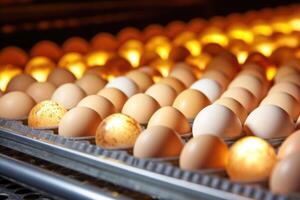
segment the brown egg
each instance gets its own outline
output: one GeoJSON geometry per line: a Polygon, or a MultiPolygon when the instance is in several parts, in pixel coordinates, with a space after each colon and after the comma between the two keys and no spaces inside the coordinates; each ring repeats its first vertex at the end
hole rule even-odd
{"type": "Polygon", "coordinates": [[[47,79],[47,81],[52,83],[58,87],[59,86],[66,83],[71,83],[75,81],[76,79],[76,78],[72,73],[65,69],[57,67],[50,73],[47,79]]]}
{"type": "Polygon", "coordinates": [[[191,89],[187,89],[180,93],[176,98],[172,106],[176,108],[184,114],[186,118],[190,119],[194,119],[199,112],[205,107],[209,105],[211,103],[209,99],[201,92],[197,90],[191,89]]]}
{"type": "Polygon", "coordinates": [[[132,148],[134,145],[137,138],[141,132],[141,128],[139,125],[139,123],[132,118],[126,115],[120,113],[116,113],[109,116],[105,119],[102,122],[98,127],[97,129],[95,141],[98,146],[106,148],[116,148],[120,149],[125,148],[132,148]]]}
{"type": "Polygon", "coordinates": [[[254,76],[248,75],[239,75],[229,84],[228,88],[239,87],[241,87],[247,89],[258,99],[262,98],[263,92],[264,94],[264,86],[262,82],[254,76]]]}
{"type": "Polygon", "coordinates": [[[300,151],[300,130],[294,132],[288,137],[287,137],[281,145],[278,152],[278,157],[279,159],[283,159],[292,154],[298,153],[299,155],[300,151]]]}
{"type": "Polygon", "coordinates": [[[133,154],[135,156],[141,158],[158,158],[175,157],[179,157],[181,151],[184,145],[184,144],[179,135],[173,130],[167,127],[161,126],[152,126],[154,127],[150,127],[142,132],[138,137],[134,145],[133,154]]]}
{"type": "Polygon", "coordinates": [[[173,69],[169,75],[171,77],[173,77],[179,80],[183,83],[184,83],[185,86],[188,87],[197,80],[196,76],[195,75],[192,71],[193,70],[189,70],[182,68],[176,68],[174,69],[173,69]]]}
{"type": "Polygon", "coordinates": [[[299,116],[296,123],[296,129],[300,129],[300,114],[299,116]]]}
{"type": "Polygon", "coordinates": [[[222,95],[221,98],[228,97],[232,98],[236,100],[242,104],[245,109],[249,112],[257,105],[257,101],[254,95],[248,90],[244,88],[236,87],[226,90],[222,95]]]}
{"type": "Polygon", "coordinates": [[[241,103],[234,99],[229,97],[223,97],[214,102],[215,104],[219,104],[224,106],[230,109],[238,116],[243,124],[247,117],[247,111],[243,106],[241,103]]]}
{"type": "Polygon", "coordinates": [[[98,95],[89,95],[81,100],[77,105],[77,107],[87,107],[97,112],[100,116],[103,119],[112,114],[115,113],[115,108],[113,104],[109,100],[102,96],[98,95]]]}
{"type": "Polygon", "coordinates": [[[57,88],[53,94],[51,99],[54,101],[55,101],[63,106],[68,110],[76,106],[86,95],[84,91],[78,86],[75,84],[70,83],[66,83],[57,88]]]}
{"type": "Polygon", "coordinates": [[[226,90],[224,89],[228,86],[229,82],[229,79],[223,72],[219,70],[214,69],[212,70],[205,71],[201,77],[201,78],[205,78],[214,80],[219,83],[222,87],[222,90],[226,90]]]}
{"type": "Polygon", "coordinates": [[[296,99],[292,96],[289,94],[285,92],[278,92],[270,94],[267,96],[262,100],[261,105],[269,104],[278,106],[285,110],[290,116],[293,120],[296,120],[300,113],[300,106],[296,99]]]}
{"type": "Polygon", "coordinates": [[[127,115],[133,118],[137,121],[142,124],[146,124],[155,111],[159,109],[160,107],[159,103],[152,97],[146,94],[140,93],[135,95],[134,95],[127,100],[122,109],[122,113],[127,115]]]}
{"type": "Polygon", "coordinates": [[[172,48],[169,54],[169,59],[175,62],[180,62],[185,60],[190,54],[189,50],[186,48],[182,46],[176,46],[172,48]]]}
{"type": "Polygon", "coordinates": [[[204,44],[203,48],[202,49],[203,52],[208,54],[212,56],[215,56],[224,51],[225,51],[224,46],[223,48],[220,44],[214,43],[207,43],[209,44],[204,44]]]}
{"type": "Polygon", "coordinates": [[[25,66],[26,63],[28,59],[28,56],[24,50],[18,47],[13,46],[10,46],[3,48],[0,53],[0,63],[1,65],[5,65],[9,64],[18,66],[20,67],[25,66]]]}
{"type": "Polygon", "coordinates": [[[15,76],[10,80],[10,81],[7,86],[6,91],[6,92],[17,91],[23,91],[25,92],[28,87],[33,83],[37,81],[34,78],[27,74],[20,74],[15,76]]]}
{"type": "Polygon", "coordinates": [[[70,37],[72,38],[68,38],[63,44],[62,47],[64,52],[66,53],[70,52],[74,52],[82,54],[86,54],[88,52],[89,48],[89,43],[84,39],[80,37],[70,37]]]}
{"type": "Polygon", "coordinates": [[[166,77],[162,79],[158,82],[162,84],[166,84],[168,85],[174,89],[175,89],[177,94],[179,94],[181,92],[186,88],[184,84],[179,80],[175,78],[171,77],[166,77]]]}
{"type": "Polygon", "coordinates": [[[98,50],[115,51],[118,47],[118,42],[115,37],[111,34],[109,33],[101,32],[93,37],[91,41],[92,46],[94,50],[98,50]]]}
{"type": "Polygon", "coordinates": [[[173,21],[168,24],[167,25],[165,28],[165,33],[168,37],[172,39],[173,38],[185,30],[186,26],[184,22],[180,21],[173,21]]]}
{"type": "Polygon", "coordinates": [[[83,77],[76,81],[76,84],[82,88],[88,96],[89,95],[97,94],[97,92],[105,86],[107,82],[102,78],[94,74],[87,74],[83,76],[83,77]]]}
{"type": "Polygon", "coordinates": [[[147,89],[146,94],[152,97],[159,103],[161,107],[166,106],[171,106],[177,95],[175,88],[174,90],[170,85],[158,83],[151,86],[151,87],[147,89]]]}
{"type": "Polygon", "coordinates": [[[283,67],[279,67],[276,74],[274,78],[275,82],[279,82],[280,80],[286,76],[291,75],[289,74],[299,73],[298,69],[294,67],[288,66],[281,66],[283,67]]]}
{"type": "Polygon", "coordinates": [[[55,85],[49,82],[34,82],[27,88],[26,93],[30,96],[38,103],[42,101],[51,99],[51,98],[53,94],[56,89],[55,85]]]}
{"type": "Polygon", "coordinates": [[[228,154],[228,147],[219,137],[211,135],[202,135],[193,138],[186,143],[180,155],[180,168],[187,170],[192,170],[213,169],[224,169],[227,162],[228,154]]]}
{"type": "Polygon", "coordinates": [[[97,112],[89,108],[83,107],[75,107],[66,113],[60,121],[58,129],[58,134],[65,137],[80,137],[91,136],[95,136],[97,128],[100,123],[102,119],[101,118],[97,112]]]}
{"type": "Polygon", "coordinates": [[[280,82],[279,80],[278,83],[281,82],[288,82],[293,83],[299,86],[300,88],[300,73],[296,73],[292,74],[285,76],[281,79],[280,78],[280,82]]]}
{"type": "Polygon", "coordinates": [[[154,84],[154,82],[150,76],[146,73],[138,70],[133,70],[126,74],[126,76],[135,82],[138,86],[141,92],[143,92],[147,90],[150,86],[154,84]]]}
{"type": "Polygon", "coordinates": [[[295,84],[287,82],[276,83],[269,91],[269,94],[280,92],[285,92],[291,95],[300,103],[300,87],[295,84]]]}
{"type": "Polygon", "coordinates": [[[142,35],[144,39],[144,41],[146,41],[156,36],[163,35],[164,33],[164,27],[159,24],[151,24],[147,26],[146,26],[143,31],[143,35],[142,35]]]}
{"type": "Polygon", "coordinates": [[[214,69],[222,71],[226,76],[230,78],[230,79],[234,77],[237,72],[237,68],[231,62],[224,58],[218,57],[214,57],[208,64],[206,67],[206,69],[210,70],[214,69]]]}
{"type": "Polygon", "coordinates": [[[289,135],[293,132],[294,128],[294,124],[286,111],[279,107],[274,105],[261,105],[251,112],[248,116],[244,124],[244,131],[250,135],[254,135],[259,137],[268,139],[275,138],[280,138],[285,137],[289,135]]]}
{"type": "Polygon", "coordinates": [[[141,40],[142,39],[142,35],[140,31],[136,28],[132,27],[125,27],[127,28],[123,28],[117,35],[117,38],[120,44],[121,44],[131,39],[137,40],[141,40]]]}
{"type": "Polygon", "coordinates": [[[187,119],[185,117],[182,113],[175,108],[170,106],[166,106],[157,110],[151,117],[148,123],[147,129],[149,127],[150,127],[159,125],[168,127],[172,129],[180,134],[185,134],[190,132],[190,128],[191,129],[187,119]]]}
{"type": "Polygon", "coordinates": [[[249,72],[250,70],[250,74],[252,71],[252,73],[257,75],[258,76],[264,76],[265,74],[265,68],[257,62],[248,62],[244,64],[240,67],[242,67],[242,71],[247,71],[249,72]]]}
{"type": "Polygon", "coordinates": [[[45,40],[37,43],[33,46],[30,52],[30,55],[33,57],[40,56],[44,56],[53,60],[54,61],[58,61],[61,56],[62,56],[62,52],[59,46],[55,43],[51,41],[45,40]]]}
{"type": "Polygon", "coordinates": [[[22,119],[27,118],[30,111],[33,107],[35,104],[35,102],[30,96],[23,92],[17,91],[13,91],[15,92],[11,92],[7,93],[0,98],[0,118],[11,119],[22,119]]]}
{"type": "Polygon", "coordinates": [[[112,102],[117,112],[121,111],[121,110],[123,106],[127,100],[128,98],[121,90],[114,88],[104,88],[96,94],[102,96],[106,98],[112,102]]]}
{"type": "Polygon", "coordinates": [[[59,104],[55,102],[50,100],[46,100],[39,103],[33,107],[29,114],[28,121],[28,126],[32,128],[40,128],[44,129],[51,128],[57,128],[59,124],[60,121],[67,111],[64,107],[59,104]]]}
{"type": "Polygon", "coordinates": [[[3,93],[0,89],[0,97],[4,96],[3,95],[3,93]]]}
{"type": "Polygon", "coordinates": [[[248,75],[253,76],[260,80],[263,84],[267,85],[268,83],[267,79],[266,78],[265,74],[262,74],[259,72],[250,68],[249,69],[245,69],[240,72],[237,76],[242,75],[248,75]]]}
{"type": "Polygon", "coordinates": [[[275,166],[272,172],[272,173],[269,184],[272,192],[282,194],[286,194],[286,195],[294,193],[299,193],[300,191],[300,159],[299,154],[296,153],[289,156],[288,156],[279,162],[275,166]]]}

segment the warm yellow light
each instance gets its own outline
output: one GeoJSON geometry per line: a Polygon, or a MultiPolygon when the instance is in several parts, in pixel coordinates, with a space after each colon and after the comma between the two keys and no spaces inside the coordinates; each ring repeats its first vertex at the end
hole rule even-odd
{"type": "Polygon", "coordinates": [[[67,69],[75,75],[77,79],[81,78],[86,70],[87,67],[86,67],[85,63],[81,62],[75,62],[73,63],[72,63],[65,67],[67,68],[67,69]]]}
{"type": "Polygon", "coordinates": [[[125,52],[124,52],[122,56],[130,62],[130,64],[134,67],[138,67],[140,63],[141,55],[141,53],[139,51],[135,50],[129,50],[125,52]]]}
{"type": "Polygon", "coordinates": [[[170,70],[173,65],[173,63],[171,61],[167,60],[156,60],[158,61],[153,61],[155,62],[151,63],[151,67],[152,66],[156,69],[161,73],[163,77],[167,77],[169,74],[170,70]]]}
{"type": "Polygon", "coordinates": [[[270,26],[266,24],[261,23],[259,24],[253,25],[252,30],[252,32],[256,35],[261,35],[268,36],[272,35],[273,31],[271,27],[272,26],[270,26]]]}
{"type": "Polygon", "coordinates": [[[246,51],[239,51],[238,53],[237,51],[236,57],[237,55],[237,59],[239,63],[239,64],[243,64],[246,60],[248,56],[248,52],[246,51]]]}
{"type": "Polygon", "coordinates": [[[292,18],[289,22],[289,24],[294,31],[300,31],[300,17],[294,17],[296,18],[292,18]]]}
{"type": "Polygon", "coordinates": [[[160,58],[165,60],[168,59],[171,49],[171,45],[169,39],[163,36],[157,36],[155,37],[154,37],[147,42],[146,46],[145,46],[147,50],[152,51],[156,53],[160,56],[160,58]]]}
{"type": "Polygon", "coordinates": [[[299,40],[297,36],[295,35],[290,34],[288,35],[283,35],[277,38],[276,43],[275,41],[276,45],[276,46],[280,47],[281,46],[285,46],[289,47],[294,48],[298,47],[299,43],[299,40]]]}
{"type": "Polygon", "coordinates": [[[129,40],[123,44],[120,48],[119,50],[119,54],[127,60],[128,60],[133,67],[138,67],[140,63],[141,55],[143,51],[143,46],[142,42],[141,42],[137,40],[129,40]]]}
{"type": "Polygon", "coordinates": [[[266,57],[270,56],[275,48],[275,47],[274,43],[268,42],[264,42],[257,44],[254,46],[254,50],[255,50],[259,52],[265,56],[268,56],[266,57]]]}
{"type": "Polygon", "coordinates": [[[83,61],[83,56],[81,54],[77,53],[68,53],[61,57],[61,58],[58,63],[58,66],[61,67],[65,68],[72,63],[83,61]]]}
{"type": "Polygon", "coordinates": [[[253,42],[253,37],[254,39],[253,33],[248,29],[244,27],[236,27],[232,28],[228,33],[228,36],[232,39],[236,39],[244,41],[244,42],[248,43],[248,44],[253,42]]]}
{"type": "Polygon", "coordinates": [[[201,46],[199,41],[195,39],[191,40],[190,40],[185,43],[184,46],[188,49],[192,56],[199,56],[201,53],[201,46]]]}
{"type": "Polygon", "coordinates": [[[277,72],[277,68],[273,66],[272,67],[268,67],[266,71],[266,76],[267,80],[272,81],[275,76],[277,72]]]}
{"type": "Polygon", "coordinates": [[[105,65],[107,61],[111,56],[108,52],[102,51],[96,51],[91,53],[86,56],[86,61],[87,67],[101,66],[105,65]]]}
{"type": "Polygon", "coordinates": [[[40,56],[32,58],[28,63],[27,63],[25,68],[25,72],[29,74],[37,80],[37,81],[42,82],[46,81],[49,74],[55,67],[55,63],[54,63],[49,59],[45,57],[41,57],[40,56]]]}
{"type": "Polygon", "coordinates": [[[231,180],[235,181],[246,182],[252,182],[266,180],[270,175],[273,167],[276,163],[277,160],[275,151],[269,143],[262,139],[257,137],[252,136],[248,136],[241,139],[234,143],[230,148],[228,160],[226,168],[228,174],[231,180]]]}
{"type": "Polygon", "coordinates": [[[291,33],[293,31],[291,25],[287,22],[283,20],[275,20],[275,22],[274,20],[272,24],[271,22],[271,26],[274,32],[277,32],[287,34],[291,33]]]}
{"type": "Polygon", "coordinates": [[[12,78],[17,75],[22,73],[22,70],[19,68],[12,65],[7,65],[3,66],[0,66],[0,89],[5,92],[7,85],[12,78]]]}
{"type": "Polygon", "coordinates": [[[206,67],[211,58],[210,57],[209,55],[205,54],[200,54],[200,55],[196,57],[192,56],[187,57],[186,60],[187,63],[192,65],[195,66],[201,70],[204,70],[206,67]]]}
{"type": "Polygon", "coordinates": [[[200,41],[202,44],[215,43],[220,45],[224,47],[228,45],[229,41],[227,36],[222,32],[218,29],[208,29],[207,31],[203,33],[200,37],[200,41]]]}

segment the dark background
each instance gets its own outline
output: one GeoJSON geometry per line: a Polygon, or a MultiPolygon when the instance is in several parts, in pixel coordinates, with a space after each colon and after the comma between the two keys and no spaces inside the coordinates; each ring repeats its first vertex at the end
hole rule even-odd
{"type": "Polygon", "coordinates": [[[70,36],[80,36],[89,39],[99,32],[107,32],[116,33],[124,27],[133,26],[141,29],[149,24],[154,23],[166,24],[173,20],[180,20],[187,21],[193,18],[198,17],[207,18],[218,15],[226,15],[233,12],[242,12],[270,7],[275,7],[283,5],[287,5],[299,2],[295,0],[242,0],[238,1],[232,0],[108,0],[94,1],[80,0],[71,1],[55,0],[0,0],[0,48],[10,45],[16,45],[26,49],[30,48],[33,44],[40,40],[49,39],[61,43],[70,36]]]}

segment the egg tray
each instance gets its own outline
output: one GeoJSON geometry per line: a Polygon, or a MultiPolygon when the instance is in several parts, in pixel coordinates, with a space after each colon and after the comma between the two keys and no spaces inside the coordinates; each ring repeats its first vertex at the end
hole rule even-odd
{"type": "Polygon", "coordinates": [[[167,162],[148,159],[140,159],[130,155],[126,151],[116,150],[107,150],[91,144],[87,141],[79,141],[62,137],[54,134],[50,131],[33,130],[19,122],[15,121],[0,120],[0,145],[22,152],[27,154],[65,167],[88,175],[98,179],[104,180],[145,194],[156,196],[163,199],[250,199],[273,200],[278,200],[299,199],[298,195],[291,195],[287,196],[274,194],[259,184],[244,184],[232,182],[225,177],[221,177],[217,174],[206,172],[192,172],[183,170],[167,162]]]}

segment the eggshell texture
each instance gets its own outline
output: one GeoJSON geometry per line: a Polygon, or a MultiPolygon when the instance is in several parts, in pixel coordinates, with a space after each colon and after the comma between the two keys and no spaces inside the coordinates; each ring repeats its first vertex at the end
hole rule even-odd
{"type": "Polygon", "coordinates": [[[7,86],[6,91],[6,92],[19,91],[23,91],[25,92],[28,87],[33,83],[37,81],[36,80],[28,74],[19,74],[11,79],[7,86]]]}
{"type": "Polygon", "coordinates": [[[188,87],[196,81],[197,79],[194,73],[190,70],[183,68],[175,68],[174,71],[173,69],[169,75],[171,77],[173,77],[179,80],[183,83],[184,83],[185,87],[188,87]]]}
{"type": "Polygon", "coordinates": [[[184,84],[179,80],[175,78],[171,77],[167,77],[162,79],[158,82],[162,84],[166,84],[168,85],[174,89],[175,89],[177,94],[178,94],[186,88],[184,84]]]}
{"type": "Polygon", "coordinates": [[[218,70],[209,70],[204,72],[201,78],[211,79],[216,81],[217,82],[222,86],[222,90],[223,90],[227,87],[229,83],[229,79],[222,71],[218,70]]]}
{"type": "Polygon", "coordinates": [[[157,84],[152,85],[151,87],[147,89],[145,93],[150,96],[154,98],[160,105],[161,107],[165,106],[169,106],[172,105],[172,104],[175,99],[177,95],[176,90],[166,84],[157,83],[157,84]]]}
{"type": "Polygon", "coordinates": [[[300,87],[295,84],[287,82],[276,83],[269,91],[269,95],[270,94],[278,92],[285,92],[291,95],[300,103],[300,87]]]}
{"type": "Polygon", "coordinates": [[[184,114],[186,118],[190,119],[194,119],[196,116],[202,109],[210,104],[210,100],[201,92],[197,90],[191,89],[187,89],[180,93],[176,98],[172,106],[176,108],[184,114]]]}
{"type": "Polygon", "coordinates": [[[244,88],[236,87],[226,90],[222,95],[221,98],[227,97],[232,98],[236,100],[242,104],[245,109],[249,112],[257,105],[257,101],[255,96],[248,90],[244,88]]]}
{"type": "Polygon", "coordinates": [[[10,92],[4,95],[0,98],[0,116],[1,118],[10,119],[20,119],[27,118],[30,111],[33,107],[35,104],[35,102],[30,96],[23,92],[17,91],[13,91],[15,92],[10,92]]]}
{"type": "Polygon", "coordinates": [[[208,134],[215,135],[222,138],[232,138],[240,136],[242,131],[242,126],[241,122],[234,112],[228,108],[222,105],[217,104],[213,104],[211,105],[206,107],[198,113],[193,123],[192,131],[194,137],[205,134],[208,134]]]}
{"type": "Polygon", "coordinates": [[[274,169],[273,169],[269,184],[270,184],[271,191],[275,193],[284,194],[299,193],[300,191],[300,158],[299,154],[296,153],[289,156],[288,156],[275,165],[274,169]]]}
{"type": "Polygon", "coordinates": [[[294,129],[294,125],[291,119],[286,111],[279,107],[274,105],[261,105],[252,111],[247,118],[244,125],[245,126],[245,130],[248,134],[253,135],[259,136],[259,137],[267,139],[285,137],[289,135],[294,129]]]}
{"type": "Polygon", "coordinates": [[[154,127],[150,127],[142,132],[138,137],[135,143],[133,151],[133,155],[140,158],[159,158],[174,157],[178,157],[184,145],[184,144],[179,135],[173,130],[167,127],[161,126],[152,126],[154,127]]]}
{"type": "Polygon", "coordinates": [[[126,74],[126,78],[127,77],[134,81],[138,86],[140,90],[140,92],[143,92],[147,90],[150,86],[154,84],[154,82],[150,76],[146,73],[141,71],[135,70],[134,71],[130,71],[130,72],[126,74]]]}
{"type": "Polygon", "coordinates": [[[154,126],[164,126],[168,127],[172,129],[180,134],[185,134],[190,132],[190,126],[187,119],[185,117],[182,113],[175,108],[170,106],[166,106],[159,109],[153,114],[148,123],[148,127],[147,128],[154,126]]]}
{"type": "Polygon", "coordinates": [[[201,79],[193,83],[190,88],[193,89],[195,89],[201,92],[206,95],[211,102],[214,102],[220,96],[222,92],[222,88],[220,84],[214,80],[204,78],[206,79],[201,79]]]}
{"type": "Polygon", "coordinates": [[[133,118],[137,121],[142,124],[146,124],[155,111],[159,109],[160,107],[159,103],[152,97],[146,94],[140,93],[135,95],[134,95],[127,100],[122,109],[122,113],[132,117],[133,118]]]}
{"type": "Polygon", "coordinates": [[[109,82],[105,87],[108,88],[116,88],[120,90],[128,97],[130,97],[135,94],[139,92],[139,89],[137,84],[132,80],[128,78],[123,76],[124,77],[118,77],[109,82]]]}
{"type": "Polygon", "coordinates": [[[284,141],[281,145],[278,152],[278,157],[279,159],[283,159],[288,156],[294,153],[296,153],[300,154],[300,130],[293,132],[288,138],[284,140],[284,141]]]}
{"type": "Polygon", "coordinates": [[[239,75],[229,84],[228,88],[239,87],[241,87],[247,89],[258,99],[262,98],[262,96],[264,92],[263,85],[261,81],[255,77],[250,75],[239,75]]]}
{"type": "Polygon", "coordinates": [[[76,81],[76,84],[82,88],[88,96],[89,95],[97,94],[97,92],[105,86],[107,82],[105,80],[98,76],[94,74],[87,74],[83,76],[83,77],[76,81]]]}
{"type": "Polygon", "coordinates": [[[247,112],[245,108],[243,107],[241,103],[240,103],[236,100],[232,98],[228,97],[223,97],[225,98],[221,98],[214,102],[215,104],[219,104],[224,106],[230,109],[238,116],[243,124],[247,117],[247,112]]]}
{"type": "Polygon", "coordinates": [[[59,124],[58,133],[60,135],[66,137],[79,137],[90,136],[94,136],[97,128],[102,119],[101,118],[96,111],[93,110],[89,108],[83,107],[75,107],[66,113],[61,120],[59,124]]]}
{"type": "Polygon", "coordinates": [[[222,140],[216,136],[212,135],[202,135],[193,138],[185,145],[180,155],[180,168],[187,170],[191,170],[212,169],[224,169],[227,161],[228,155],[228,148],[222,140]]]}
{"type": "Polygon", "coordinates": [[[41,128],[45,129],[50,128],[57,128],[61,119],[65,114],[67,111],[64,107],[59,104],[55,102],[50,100],[46,100],[39,103],[33,107],[29,114],[28,121],[28,123],[29,127],[36,128],[41,128]]]}
{"type": "Polygon", "coordinates": [[[128,98],[121,90],[114,88],[103,88],[96,94],[104,97],[112,102],[117,112],[121,111],[121,110],[123,106],[127,100],[128,98]]]}
{"type": "Polygon", "coordinates": [[[107,116],[114,113],[115,112],[115,108],[113,104],[107,99],[104,97],[97,95],[89,95],[81,100],[77,105],[79,107],[87,107],[95,111],[100,115],[102,119],[106,118],[107,116]]]}
{"type": "Polygon", "coordinates": [[[51,99],[52,95],[56,89],[55,85],[51,84],[53,83],[45,82],[34,82],[27,88],[26,93],[30,96],[38,103],[42,101],[51,99]]]}
{"type": "Polygon", "coordinates": [[[84,91],[78,86],[75,84],[70,83],[66,83],[57,88],[53,94],[51,99],[55,101],[63,106],[68,110],[76,106],[86,95],[84,91]]]}
{"type": "Polygon", "coordinates": [[[76,79],[76,78],[72,73],[67,70],[66,69],[57,67],[48,75],[47,81],[52,83],[57,87],[66,83],[71,83],[75,81],[76,79]]]}
{"type": "Polygon", "coordinates": [[[300,113],[300,106],[296,99],[292,96],[287,93],[283,92],[275,92],[277,93],[268,94],[270,95],[266,96],[261,103],[261,105],[269,104],[278,106],[285,110],[290,116],[293,120],[296,120],[300,113]]]}

